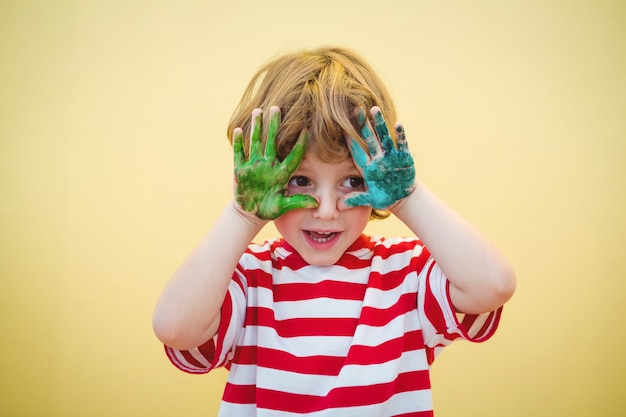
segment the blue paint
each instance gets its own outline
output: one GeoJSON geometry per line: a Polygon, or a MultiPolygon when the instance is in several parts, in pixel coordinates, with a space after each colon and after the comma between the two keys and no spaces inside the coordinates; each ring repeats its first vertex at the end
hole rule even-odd
{"type": "Polygon", "coordinates": [[[390,207],[400,200],[408,196],[414,190],[415,176],[414,162],[405,140],[403,127],[399,126],[397,130],[400,136],[398,146],[395,146],[384,119],[380,110],[376,109],[373,113],[375,133],[368,122],[360,129],[369,151],[369,158],[363,148],[354,141],[350,141],[350,149],[354,162],[361,170],[368,190],[358,194],[346,200],[347,206],[370,206],[376,209],[385,209],[390,207]]]}

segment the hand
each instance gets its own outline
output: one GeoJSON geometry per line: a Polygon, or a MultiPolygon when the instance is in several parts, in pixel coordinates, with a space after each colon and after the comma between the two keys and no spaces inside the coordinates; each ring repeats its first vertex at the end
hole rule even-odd
{"type": "Polygon", "coordinates": [[[375,209],[388,209],[412,193],[415,188],[415,169],[413,159],[409,151],[403,127],[398,123],[395,127],[397,147],[394,143],[380,109],[373,106],[371,113],[374,120],[375,133],[369,121],[365,119],[364,109],[360,109],[358,114],[359,124],[363,124],[361,132],[369,151],[368,155],[354,138],[347,137],[348,145],[354,161],[357,167],[362,173],[367,188],[365,192],[352,193],[346,197],[345,201],[348,206],[370,206],[375,209]]]}
{"type": "Polygon", "coordinates": [[[264,155],[262,151],[262,112],[259,108],[252,112],[252,124],[248,160],[243,149],[243,131],[237,127],[233,133],[234,166],[236,185],[236,201],[243,210],[253,213],[259,218],[265,220],[273,220],[290,210],[300,208],[317,207],[317,203],[313,197],[301,194],[286,196],[286,187],[292,175],[298,167],[304,156],[306,149],[307,132],[302,132],[292,150],[281,163],[276,157],[275,140],[280,124],[280,109],[274,106],[270,110],[270,119],[264,155]]]}

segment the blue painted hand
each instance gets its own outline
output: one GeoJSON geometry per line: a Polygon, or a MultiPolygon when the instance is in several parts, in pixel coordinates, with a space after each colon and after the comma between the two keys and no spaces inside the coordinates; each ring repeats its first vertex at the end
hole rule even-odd
{"type": "Polygon", "coordinates": [[[356,140],[348,137],[347,141],[355,164],[362,173],[367,189],[363,192],[352,193],[346,197],[345,201],[348,206],[370,206],[376,209],[388,209],[412,193],[415,187],[415,168],[413,159],[409,151],[403,127],[398,123],[395,128],[396,136],[395,145],[381,111],[378,107],[373,107],[371,111],[374,123],[374,129],[366,118],[364,110],[359,108],[358,116],[360,125],[362,125],[361,133],[368,149],[367,153],[356,140]]]}

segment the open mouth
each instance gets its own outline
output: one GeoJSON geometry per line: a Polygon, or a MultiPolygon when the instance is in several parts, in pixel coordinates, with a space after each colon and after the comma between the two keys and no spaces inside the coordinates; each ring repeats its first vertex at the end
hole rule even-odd
{"type": "Polygon", "coordinates": [[[324,232],[306,231],[307,235],[311,238],[310,239],[317,243],[325,243],[330,241],[338,234],[335,232],[324,232]]]}

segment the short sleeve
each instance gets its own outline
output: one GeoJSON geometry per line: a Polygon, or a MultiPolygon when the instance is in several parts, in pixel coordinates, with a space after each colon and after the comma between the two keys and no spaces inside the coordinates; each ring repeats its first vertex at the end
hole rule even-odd
{"type": "Polygon", "coordinates": [[[234,354],[234,350],[241,331],[245,315],[245,292],[243,283],[238,277],[237,272],[229,284],[228,290],[221,308],[221,319],[217,334],[211,339],[198,347],[188,350],[180,350],[165,346],[165,353],[175,367],[185,372],[195,374],[202,374],[207,373],[213,369],[224,366],[228,366],[234,354]]]}
{"type": "Polygon", "coordinates": [[[457,314],[454,310],[450,296],[450,283],[432,257],[419,275],[418,312],[426,346],[432,350],[430,361],[432,362],[441,349],[458,339],[462,339],[477,343],[486,341],[494,334],[498,326],[502,311],[502,307],[490,312],[479,314],[457,314]]]}

